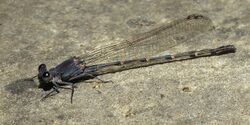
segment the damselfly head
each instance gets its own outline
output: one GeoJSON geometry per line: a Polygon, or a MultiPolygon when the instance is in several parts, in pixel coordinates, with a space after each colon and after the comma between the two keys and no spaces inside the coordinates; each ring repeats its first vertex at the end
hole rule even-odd
{"type": "Polygon", "coordinates": [[[39,83],[39,88],[41,88],[46,89],[43,87],[48,87],[49,83],[51,83],[52,78],[50,73],[47,69],[45,64],[41,64],[40,66],[39,64],[38,71],[38,77],[39,81],[40,85],[39,83]]]}

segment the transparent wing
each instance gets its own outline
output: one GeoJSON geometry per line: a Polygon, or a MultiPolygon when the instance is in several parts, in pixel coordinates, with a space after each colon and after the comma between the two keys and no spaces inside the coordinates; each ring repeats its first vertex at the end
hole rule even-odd
{"type": "Polygon", "coordinates": [[[172,22],[144,33],[134,36],[131,40],[127,40],[120,43],[112,44],[94,50],[80,57],[89,65],[93,64],[104,63],[121,60],[121,61],[126,60],[140,58],[144,58],[142,57],[148,58],[167,50],[177,45],[188,41],[188,39],[192,38],[199,34],[206,32],[213,28],[212,21],[207,17],[200,15],[193,14],[183,19],[176,20],[172,22]]]}

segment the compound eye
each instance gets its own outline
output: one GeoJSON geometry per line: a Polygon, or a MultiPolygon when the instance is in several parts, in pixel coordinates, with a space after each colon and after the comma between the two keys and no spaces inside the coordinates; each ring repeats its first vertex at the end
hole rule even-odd
{"type": "Polygon", "coordinates": [[[45,68],[46,68],[46,65],[44,64],[40,64],[38,68],[38,69],[45,68]]]}
{"type": "Polygon", "coordinates": [[[48,82],[46,83],[50,82],[51,78],[50,73],[48,72],[44,72],[42,76],[43,81],[48,82]]]}
{"type": "Polygon", "coordinates": [[[43,76],[45,73],[46,71],[47,73],[47,69],[45,64],[40,64],[42,65],[39,65],[38,69],[38,73],[43,76]]]}
{"type": "Polygon", "coordinates": [[[46,78],[50,77],[50,73],[48,72],[44,72],[43,77],[46,78]]]}

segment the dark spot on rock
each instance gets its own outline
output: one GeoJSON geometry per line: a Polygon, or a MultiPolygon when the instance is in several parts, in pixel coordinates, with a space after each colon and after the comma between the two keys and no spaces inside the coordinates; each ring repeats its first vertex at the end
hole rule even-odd
{"type": "Polygon", "coordinates": [[[166,96],[164,94],[160,94],[160,97],[163,98],[166,96]]]}
{"type": "Polygon", "coordinates": [[[135,115],[137,113],[133,112],[131,109],[125,113],[125,117],[128,118],[126,117],[131,117],[135,115]]]}
{"type": "Polygon", "coordinates": [[[174,39],[178,41],[186,39],[185,36],[178,35],[180,36],[174,36],[173,40],[174,39]]]}
{"type": "Polygon", "coordinates": [[[204,18],[204,16],[199,14],[193,14],[186,17],[188,18],[185,18],[189,20],[193,19],[197,19],[204,18]]]}
{"type": "Polygon", "coordinates": [[[189,87],[184,87],[183,86],[182,91],[187,92],[191,92],[191,88],[189,87]]]}
{"type": "Polygon", "coordinates": [[[57,118],[61,120],[64,120],[65,119],[65,115],[61,115],[63,114],[57,116],[57,118]]]}

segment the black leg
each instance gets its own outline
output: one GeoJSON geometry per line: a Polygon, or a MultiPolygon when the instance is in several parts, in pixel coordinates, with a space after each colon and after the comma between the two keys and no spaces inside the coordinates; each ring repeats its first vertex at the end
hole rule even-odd
{"type": "Polygon", "coordinates": [[[54,87],[59,88],[61,87],[58,85],[56,79],[54,82],[52,79],[52,82],[54,86],[54,87]]]}
{"type": "Polygon", "coordinates": [[[70,87],[72,88],[67,88],[60,86],[60,88],[67,89],[71,89],[71,103],[73,103],[73,99],[74,89],[75,88],[74,83],[66,82],[61,81],[58,83],[68,85],[72,86],[70,87]]]}
{"type": "Polygon", "coordinates": [[[59,93],[60,91],[59,92],[58,88],[54,88],[53,86],[53,90],[47,94],[43,97],[42,97],[41,101],[42,101],[49,97],[49,96],[53,96],[59,93]],[[57,93],[53,94],[52,93],[56,92],[57,93]]]}
{"type": "Polygon", "coordinates": [[[71,105],[73,103],[73,99],[74,91],[74,87],[72,85],[71,97],[71,105]]]}
{"type": "Polygon", "coordinates": [[[58,87],[54,86],[53,85],[53,89],[58,93],[60,92],[58,89],[58,87]]]}

